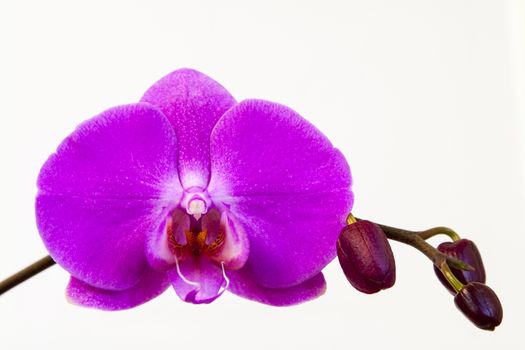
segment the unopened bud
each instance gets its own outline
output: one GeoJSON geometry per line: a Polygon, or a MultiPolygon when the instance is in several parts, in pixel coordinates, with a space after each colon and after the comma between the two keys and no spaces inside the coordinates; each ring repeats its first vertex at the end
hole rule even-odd
{"type": "MultiPolygon", "coordinates": [[[[462,239],[452,242],[445,242],[440,244],[437,249],[441,252],[448,256],[456,258],[472,266],[475,269],[472,271],[462,270],[452,267],[450,267],[451,272],[456,276],[458,280],[464,284],[468,284],[470,282],[476,282],[485,283],[486,277],[484,266],[480,253],[473,241],[466,239],[462,239]]],[[[443,285],[455,296],[456,292],[446,279],[438,268],[434,266],[435,273],[443,285]]]]}
{"type": "Polygon", "coordinates": [[[378,225],[369,221],[364,220],[360,220],[344,228],[339,237],[337,243],[337,253],[340,264],[349,282],[357,289],[362,292],[369,294],[375,293],[383,289],[391,288],[394,284],[396,274],[394,257],[386,235],[378,225]]]}
{"type": "Polygon", "coordinates": [[[497,296],[493,290],[484,284],[477,282],[470,282],[461,289],[454,298],[455,303],[459,310],[471,321],[478,327],[485,330],[493,330],[502,322],[503,312],[501,304],[497,296]]]}

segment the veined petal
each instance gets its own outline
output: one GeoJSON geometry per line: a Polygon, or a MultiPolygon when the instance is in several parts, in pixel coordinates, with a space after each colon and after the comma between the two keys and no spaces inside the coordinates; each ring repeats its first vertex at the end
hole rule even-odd
{"type": "Polygon", "coordinates": [[[316,298],[324,294],[326,289],[326,283],[323,274],[320,273],[298,285],[291,287],[278,289],[263,287],[257,284],[249,273],[242,269],[238,271],[229,271],[228,276],[230,279],[229,291],[239,296],[265,304],[276,306],[289,306],[302,303],[316,298]]]}
{"type": "Polygon", "coordinates": [[[148,267],[144,251],[146,234],[158,228],[169,212],[180,199],[182,191],[178,178],[176,161],[177,143],[172,127],[160,111],[148,104],[135,104],[110,109],[83,123],[61,143],[55,154],[51,155],[41,170],[38,181],[39,190],[36,202],[36,214],[39,231],[44,242],[53,259],[79,280],[98,288],[113,290],[125,290],[137,284],[148,267]]]}
{"type": "Polygon", "coordinates": [[[219,297],[223,293],[229,282],[221,267],[204,257],[189,257],[179,263],[178,268],[173,269],[169,272],[172,284],[177,294],[183,301],[196,304],[205,304],[210,303],[219,297]]]}
{"type": "Polygon", "coordinates": [[[353,204],[350,170],[344,157],[321,132],[292,110],[282,105],[260,100],[248,100],[240,103],[225,113],[213,130],[211,137],[211,178],[208,190],[215,204],[229,209],[243,226],[250,243],[250,254],[245,267],[257,284],[272,288],[281,288],[295,286],[313,277],[335,257],[337,237],[353,204]]]}
{"type": "Polygon", "coordinates": [[[236,103],[233,97],[218,83],[209,77],[197,71],[189,69],[179,69],[165,76],[148,89],[140,101],[151,103],[158,107],[167,117],[175,130],[179,143],[179,172],[182,184],[186,188],[193,186],[205,187],[208,183],[209,173],[209,140],[212,129],[222,114],[236,103]]]}
{"type": "Polygon", "coordinates": [[[106,290],[97,288],[83,282],[73,277],[72,276],[66,290],[66,295],[69,301],[73,303],[81,306],[111,311],[128,309],[142,304],[156,297],[164,292],[170,285],[169,279],[166,273],[148,269],[144,275],[135,286],[125,290],[119,291],[106,290]]]}

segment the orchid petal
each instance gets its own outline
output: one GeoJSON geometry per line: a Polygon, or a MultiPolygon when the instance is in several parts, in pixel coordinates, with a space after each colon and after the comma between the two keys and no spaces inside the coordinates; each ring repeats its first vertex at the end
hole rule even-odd
{"type": "Polygon", "coordinates": [[[224,271],[224,267],[218,266],[208,259],[201,257],[190,257],[178,263],[177,268],[170,270],[169,274],[171,279],[171,282],[177,294],[183,301],[196,304],[205,304],[210,303],[219,297],[225,290],[229,282],[224,271]]]}
{"type": "Polygon", "coordinates": [[[350,170],[344,157],[321,132],[292,110],[282,105],[260,100],[246,100],[227,111],[214,128],[211,137],[211,177],[208,191],[218,207],[229,208],[243,227],[250,241],[250,255],[244,268],[259,285],[272,288],[281,288],[295,286],[313,277],[335,257],[337,237],[353,204],[350,170]]]}
{"type": "Polygon", "coordinates": [[[209,140],[212,129],[223,113],[236,103],[233,97],[217,82],[205,75],[197,71],[189,69],[179,69],[165,76],[148,89],[140,101],[151,103],[158,107],[167,117],[175,130],[179,144],[179,171],[181,182],[185,188],[193,186],[205,187],[208,182],[209,172],[209,153],[210,149],[209,140]]]}
{"type": "Polygon", "coordinates": [[[252,276],[242,269],[238,271],[229,271],[228,276],[230,280],[228,291],[247,299],[274,306],[289,306],[299,304],[316,298],[324,294],[326,289],[326,283],[322,273],[318,273],[313,277],[299,284],[292,287],[278,289],[263,287],[259,285],[253,280],[252,276]]]}
{"type": "Polygon", "coordinates": [[[163,272],[152,270],[148,270],[135,286],[125,290],[119,291],[106,290],[97,288],[83,282],[73,277],[72,276],[66,290],[66,294],[69,301],[73,303],[81,306],[111,311],[128,309],[142,304],[156,297],[164,292],[169,287],[170,283],[167,275],[163,272]]]}
{"type": "Polygon", "coordinates": [[[42,238],[53,259],[78,279],[94,287],[112,290],[124,290],[136,285],[148,267],[144,250],[146,237],[149,232],[157,230],[171,209],[180,199],[182,191],[177,174],[176,154],[177,150],[176,137],[170,124],[160,111],[148,104],[137,104],[112,108],[81,124],[58,148],[56,153],[50,156],[39,174],[36,207],[37,224],[42,238]]]}

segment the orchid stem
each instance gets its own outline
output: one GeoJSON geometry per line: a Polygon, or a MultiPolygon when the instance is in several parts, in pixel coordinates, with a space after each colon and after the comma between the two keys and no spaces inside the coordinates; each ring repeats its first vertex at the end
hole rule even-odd
{"type": "Polygon", "coordinates": [[[441,234],[447,235],[449,237],[454,241],[456,241],[460,240],[460,236],[453,230],[447,227],[436,227],[420,232],[419,231],[418,236],[419,236],[425,240],[430,238],[436,235],[441,234]]]}
{"type": "Polygon", "coordinates": [[[8,291],[16,286],[48,268],[55,264],[55,261],[48,255],[30,265],[1,282],[0,283],[0,295],[8,291]]]}
{"type": "MultiPolygon", "coordinates": [[[[452,231],[455,237],[459,237],[453,230],[440,227],[420,232],[401,229],[376,223],[384,232],[387,238],[409,245],[419,250],[431,260],[435,266],[441,270],[443,262],[444,262],[453,267],[463,270],[471,271],[475,268],[458,259],[445,255],[424,240],[428,238],[440,233],[444,233],[453,239],[452,231]]],[[[363,220],[358,218],[354,219],[358,221],[363,220]]]]}

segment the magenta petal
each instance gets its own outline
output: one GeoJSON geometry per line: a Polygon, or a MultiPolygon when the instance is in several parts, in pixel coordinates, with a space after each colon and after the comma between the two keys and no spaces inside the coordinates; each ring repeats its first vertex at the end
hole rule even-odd
{"type": "Polygon", "coordinates": [[[164,292],[170,285],[168,277],[166,273],[153,270],[148,270],[135,286],[122,291],[115,291],[100,289],[89,285],[73,277],[72,276],[66,290],[66,294],[69,301],[77,305],[105,310],[121,310],[131,308],[142,304],[154,298],[164,292]]]}
{"type": "Polygon", "coordinates": [[[279,289],[267,288],[256,284],[249,274],[242,270],[237,271],[228,271],[228,276],[230,279],[229,291],[239,296],[262,303],[274,306],[289,306],[305,302],[316,298],[324,294],[326,287],[326,283],[323,274],[319,273],[313,277],[298,285],[291,287],[279,289]]]}
{"type": "Polygon", "coordinates": [[[353,204],[350,170],[344,157],[321,132],[292,110],[282,105],[260,100],[248,100],[240,103],[228,111],[217,124],[211,135],[211,178],[208,191],[218,206],[228,207],[244,228],[250,243],[250,255],[245,266],[257,284],[272,288],[292,287],[313,277],[336,256],[336,239],[345,224],[345,218],[353,204]]]}
{"type": "Polygon", "coordinates": [[[177,176],[176,153],[176,138],[170,124],[160,111],[147,104],[137,104],[113,108],[82,124],[59,146],[56,153],[51,155],[41,170],[38,181],[39,190],[36,202],[37,223],[42,238],[53,259],[77,278],[92,286],[104,289],[117,290],[128,289],[137,283],[148,267],[145,255],[145,245],[146,235],[159,227],[169,211],[180,199],[182,190],[177,176]]]}
{"type": "Polygon", "coordinates": [[[224,291],[227,286],[228,281],[224,277],[223,270],[211,261],[204,257],[191,257],[180,262],[180,272],[175,268],[169,271],[172,284],[177,294],[183,301],[196,304],[203,304],[210,303],[219,297],[224,291]]]}
{"type": "Polygon", "coordinates": [[[182,184],[186,187],[195,186],[205,187],[208,181],[209,173],[209,137],[214,126],[223,113],[236,103],[234,99],[225,88],[209,77],[197,71],[189,69],[180,69],[169,74],[161,79],[148,89],[141,100],[155,105],[167,116],[174,128],[179,142],[179,171],[182,184]]]}

